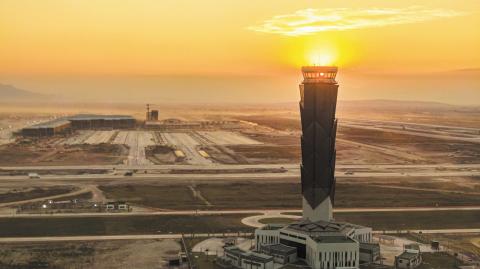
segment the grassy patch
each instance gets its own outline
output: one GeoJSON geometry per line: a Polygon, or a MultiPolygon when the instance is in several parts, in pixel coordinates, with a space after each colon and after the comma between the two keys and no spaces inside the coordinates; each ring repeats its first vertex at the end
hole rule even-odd
{"type": "Polygon", "coordinates": [[[299,187],[299,184],[260,184],[247,182],[245,183],[215,184],[200,184],[196,187],[208,201],[212,204],[214,208],[282,208],[301,207],[301,199],[299,187]],[[280,194],[282,199],[278,199],[280,194]]]}
{"type": "MultiPolygon", "coordinates": [[[[187,184],[169,185],[105,185],[99,187],[109,199],[126,200],[133,204],[149,207],[171,209],[264,209],[301,208],[301,187],[299,183],[280,183],[233,182],[225,183],[198,184],[195,188],[214,206],[208,207],[200,200],[193,195],[187,184]]],[[[429,186],[431,191],[408,189],[398,189],[380,186],[374,186],[361,183],[357,184],[347,184],[339,183],[336,187],[335,207],[340,208],[365,207],[393,207],[428,206],[453,206],[480,205],[480,196],[474,193],[468,194],[460,192],[445,192],[441,190],[435,190],[433,186],[429,186]]]]}
{"type": "Polygon", "coordinates": [[[440,190],[435,190],[434,186],[429,186],[429,190],[400,189],[378,186],[372,186],[364,183],[354,184],[340,184],[336,185],[335,204],[336,207],[399,207],[422,206],[453,206],[476,205],[480,205],[480,195],[474,193],[468,194],[460,192],[443,192],[440,190]]]}
{"type": "MultiPolygon", "coordinates": [[[[371,227],[375,230],[401,230],[434,229],[474,228],[478,228],[478,219],[480,219],[480,211],[427,211],[425,212],[370,212],[348,213],[334,213],[335,220],[359,224],[371,227]]],[[[436,239],[443,238],[438,235],[433,235],[423,234],[422,237],[427,237],[423,243],[429,243],[431,239],[436,239]]],[[[284,214],[300,216],[303,213],[289,212],[284,214]]],[[[409,239],[418,241],[419,237],[409,237],[409,239]]],[[[458,234],[451,237],[462,238],[458,234]]],[[[262,223],[269,220],[267,219],[261,221],[262,223]]]]}
{"type": "MultiPolygon", "coordinates": [[[[339,183],[336,188],[335,206],[339,208],[368,207],[398,207],[421,206],[445,206],[480,205],[480,196],[476,194],[465,194],[460,192],[456,193],[452,192],[448,193],[434,190],[428,191],[405,189],[397,189],[379,186],[371,186],[360,183],[358,184],[345,184],[339,183]]],[[[245,183],[213,184],[200,184],[197,187],[205,198],[211,202],[217,208],[301,208],[301,187],[299,183],[281,183],[267,184],[247,182],[245,183]]]]}
{"type": "Polygon", "coordinates": [[[467,228],[478,228],[478,221],[480,218],[480,211],[432,211],[430,212],[373,212],[351,213],[338,213],[334,214],[334,218],[338,221],[344,221],[371,227],[375,230],[402,230],[425,229],[444,229],[467,228]]]}
{"type": "Polygon", "coordinates": [[[17,189],[9,191],[10,192],[0,194],[0,203],[5,203],[33,199],[57,195],[68,193],[72,191],[74,187],[60,186],[53,187],[43,188],[38,187],[25,189],[17,189]]]}
{"type": "Polygon", "coordinates": [[[111,186],[107,185],[99,186],[99,189],[103,191],[104,194],[108,199],[123,200],[127,201],[132,204],[149,207],[173,209],[193,209],[203,207],[204,203],[193,195],[192,191],[185,185],[128,185],[117,185],[111,186]]]}
{"type": "Polygon", "coordinates": [[[249,215],[241,214],[236,214],[232,215],[183,216],[119,216],[97,217],[46,217],[24,218],[0,218],[0,236],[5,237],[53,236],[96,235],[144,234],[187,233],[212,233],[235,232],[239,231],[246,232],[250,232],[254,229],[241,224],[240,220],[249,215]]]}

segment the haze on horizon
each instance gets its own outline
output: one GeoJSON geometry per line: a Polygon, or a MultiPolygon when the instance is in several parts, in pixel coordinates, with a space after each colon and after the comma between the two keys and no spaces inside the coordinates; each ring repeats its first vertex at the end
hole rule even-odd
{"type": "Polygon", "coordinates": [[[53,95],[60,100],[145,102],[157,100],[165,102],[287,102],[299,99],[296,87],[300,78],[299,66],[313,64],[334,64],[340,67],[340,99],[383,99],[433,101],[457,104],[478,105],[480,98],[480,30],[480,2],[475,0],[456,2],[443,0],[403,1],[362,1],[344,0],[332,2],[290,1],[195,1],[191,0],[169,1],[139,0],[135,1],[3,0],[0,4],[0,83],[11,84],[24,89],[53,95]]]}

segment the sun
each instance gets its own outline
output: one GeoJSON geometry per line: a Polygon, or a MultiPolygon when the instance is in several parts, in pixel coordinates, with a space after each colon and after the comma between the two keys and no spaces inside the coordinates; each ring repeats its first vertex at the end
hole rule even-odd
{"type": "Polygon", "coordinates": [[[335,64],[335,60],[333,55],[332,54],[317,52],[316,53],[312,53],[309,58],[309,64],[316,66],[328,66],[333,65],[335,64]]]}
{"type": "Polygon", "coordinates": [[[333,38],[330,39],[324,36],[323,38],[315,37],[307,37],[293,40],[289,40],[288,46],[285,49],[286,53],[284,53],[282,57],[289,66],[292,66],[297,68],[303,66],[339,66],[341,67],[350,66],[355,63],[358,57],[356,48],[351,47],[350,43],[342,39],[337,40],[333,38]]]}

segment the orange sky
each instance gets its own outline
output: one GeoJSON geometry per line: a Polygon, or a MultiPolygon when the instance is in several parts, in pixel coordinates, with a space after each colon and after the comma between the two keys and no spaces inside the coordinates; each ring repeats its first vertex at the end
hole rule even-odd
{"type": "MultiPolygon", "coordinates": [[[[398,76],[418,72],[429,75],[463,69],[480,68],[480,30],[480,0],[452,1],[443,0],[403,1],[343,0],[337,1],[255,1],[233,0],[228,1],[198,0],[99,0],[95,1],[65,0],[1,0],[0,5],[0,82],[11,83],[32,89],[56,94],[71,91],[74,97],[100,87],[96,82],[103,77],[168,76],[174,75],[191,76],[283,76],[296,77],[299,66],[328,60],[340,66],[348,82],[348,74],[385,74],[398,76]],[[70,82],[83,78],[88,86],[82,89],[71,87],[70,82]],[[57,84],[51,82],[59,77],[57,84]]],[[[371,92],[364,96],[348,91],[342,96],[347,99],[375,98],[379,93],[371,92]]],[[[474,79],[467,88],[478,87],[478,81],[474,79]]],[[[108,91],[116,90],[114,84],[107,84],[108,91]]],[[[285,94],[285,101],[295,95],[285,94]]],[[[432,95],[431,100],[439,100],[432,95]]],[[[465,96],[466,101],[472,96],[465,96]]]]}

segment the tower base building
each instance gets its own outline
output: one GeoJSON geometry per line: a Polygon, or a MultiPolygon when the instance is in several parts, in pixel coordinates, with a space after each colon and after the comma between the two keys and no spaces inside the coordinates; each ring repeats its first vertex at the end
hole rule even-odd
{"type": "Polygon", "coordinates": [[[282,246],[291,247],[296,249],[296,259],[303,261],[309,266],[314,269],[356,268],[359,268],[360,264],[365,261],[361,254],[362,248],[362,244],[367,244],[371,245],[372,235],[372,229],[367,227],[348,223],[331,221],[318,221],[314,222],[304,219],[285,226],[277,225],[268,225],[255,230],[255,250],[260,251],[267,246],[273,246],[277,245],[282,246]]]}

